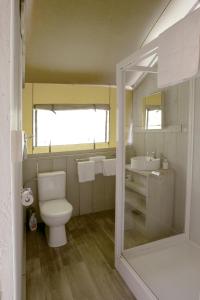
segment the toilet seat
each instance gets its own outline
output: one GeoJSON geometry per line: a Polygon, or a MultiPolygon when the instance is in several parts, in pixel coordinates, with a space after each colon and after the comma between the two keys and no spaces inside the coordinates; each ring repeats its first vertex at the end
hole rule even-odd
{"type": "Polygon", "coordinates": [[[67,214],[71,214],[72,210],[72,205],[65,199],[54,199],[56,200],[42,201],[40,203],[40,211],[43,216],[50,217],[57,217],[62,216],[67,214]]]}

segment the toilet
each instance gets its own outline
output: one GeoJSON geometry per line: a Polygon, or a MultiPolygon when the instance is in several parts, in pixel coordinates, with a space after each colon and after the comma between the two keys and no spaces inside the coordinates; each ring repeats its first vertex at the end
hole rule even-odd
{"type": "Polygon", "coordinates": [[[63,171],[56,171],[58,172],[38,173],[38,186],[39,206],[41,218],[46,226],[45,230],[47,237],[48,245],[51,247],[57,247],[67,244],[67,239],[65,225],[71,217],[73,208],[71,204],[67,201],[65,193],[66,187],[66,173],[63,171]]]}

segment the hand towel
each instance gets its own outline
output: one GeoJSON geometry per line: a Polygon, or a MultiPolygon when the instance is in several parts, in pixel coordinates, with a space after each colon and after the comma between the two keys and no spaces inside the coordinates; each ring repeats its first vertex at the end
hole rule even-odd
{"type": "Polygon", "coordinates": [[[94,181],[95,177],[95,165],[94,161],[85,161],[81,162],[78,162],[77,166],[78,168],[78,174],[79,182],[81,183],[90,181],[94,181]]]}
{"type": "Polygon", "coordinates": [[[105,156],[96,156],[92,157],[89,157],[89,161],[90,160],[95,162],[95,174],[102,174],[103,172],[103,165],[102,160],[106,158],[105,156]]]}
{"type": "Polygon", "coordinates": [[[104,159],[103,162],[103,175],[106,176],[112,176],[116,175],[116,160],[115,158],[113,159],[104,159]]]}
{"type": "Polygon", "coordinates": [[[199,71],[200,38],[200,9],[197,9],[171,27],[160,35],[158,41],[158,87],[161,88],[180,83],[196,75],[199,71]]]}
{"type": "Polygon", "coordinates": [[[89,157],[89,160],[97,161],[101,161],[107,157],[103,156],[92,156],[94,157],[89,157]]]}

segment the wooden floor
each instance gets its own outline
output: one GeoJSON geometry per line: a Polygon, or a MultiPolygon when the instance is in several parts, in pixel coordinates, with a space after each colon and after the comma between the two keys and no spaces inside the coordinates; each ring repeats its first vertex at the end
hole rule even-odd
{"type": "Polygon", "coordinates": [[[72,218],[67,227],[69,241],[67,245],[59,248],[49,248],[46,242],[44,234],[44,228],[42,227],[36,232],[31,232],[27,231],[27,265],[26,274],[27,300],[98,300],[102,299],[109,300],[124,300],[135,299],[117,272],[114,268],[114,211],[109,211],[72,218]]]}

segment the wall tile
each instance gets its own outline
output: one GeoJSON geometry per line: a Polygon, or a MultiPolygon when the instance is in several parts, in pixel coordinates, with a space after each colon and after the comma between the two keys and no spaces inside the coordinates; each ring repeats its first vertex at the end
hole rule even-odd
{"type": "Polygon", "coordinates": [[[195,114],[194,131],[195,135],[194,142],[193,163],[193,167],[192,188],[192,197],[191,210],[190,231],[190,237],[192,240],[200,245],[200,229],[199,231],[200,225],[200,116],[200,100],[199,102],[200,96],[200,79],[199,77],[196,81],[195,94],[195,114]]]}
{"type": "Polygon", "coordinates": [[[58,157],[58,158],[53,159],[53,171],[65,171],[66,173],[67,164],[65,156],[63,159],[63,157],[61,158],[58,157]]]}
{"type": "Polygon", "coordinates": [[[23,161],[23,182],[25,183],[31,180],[36,177],[37,169],[37,160],[35,159],[27,159],[23,161]]]}
{"type": "Polygon", "coordinates": [[[53,160],[49,158],[40,158],[38,161],[38,170],[39,174],[41,171],[41,173],[46,172],[52,172],[53,170],[53,160]]]}
{"type": "Polygon", "coordinates": [[[179,85],[178,94],[178,124],[188,125],[188,120],[189,98],[189,82],[186,82],[179,85]]]}
{"type": "Polygon", "coordinates": [[[108,176],[110,177],[106,177],[104,181],[105,187],[105,205],[106,209],[114,209],[115,207],[115,176],[108,176]]]}
{"type": "Polygon", "coordinates": [[[73,208],[73,215],[79,215],[80,211],[80,203],[79,205],[80,197],[80,185],[78,182],[77,166],[76,157],[74,156],[67,158],[67,189],[66,187],[67,200],[72,204],[73,208]]]}
{"type": "Polygon", "coordinates": [[[85,183],[80,183],[80,192],[79,196],[80,206],[80,215],[88,214],[92,212],[93,210],[93,186],[94,182],[87,182],[85,183]]]}
{"type": "Polygon", "coordinates": [[[105,189],[105,181],[109,180],[104,176],[100,174],[98,175],[96,175],[95,180],[93,184],[93,190],[92,203],[93,211],[96,212],[101,211],[106,209],[105,189]]]}
{"type": "Polygon", "coordinates": [[[150,155],[153,153],[151,152],[156,152],[156,137],[155,133],[145,133],[145,156],[148,153],[150,155]]]}
{"type": "Polygon", "coordinates": [[[134,132],[133,137],[133,144],[135,151],[136,155],[144,155],[145,153],[145,133],[138,133],[134,132]]]}
{"type": "Polygon", "coordinates": [[[164,90],[164,126],[166,126],[177,125],[178,117],[178,87],[176,86],[164,90]]]}

